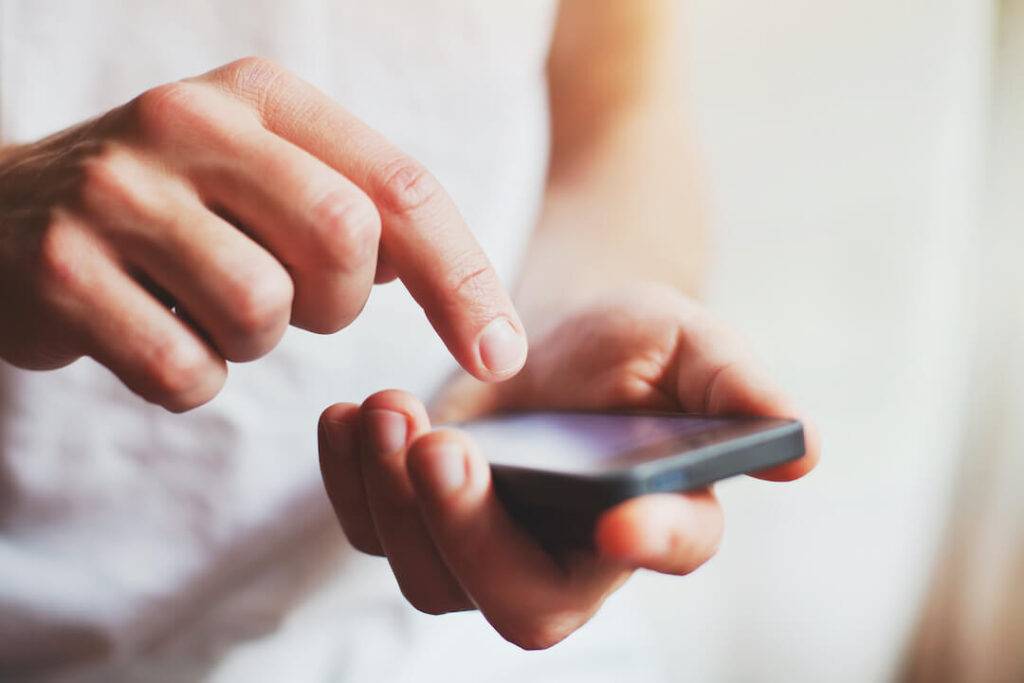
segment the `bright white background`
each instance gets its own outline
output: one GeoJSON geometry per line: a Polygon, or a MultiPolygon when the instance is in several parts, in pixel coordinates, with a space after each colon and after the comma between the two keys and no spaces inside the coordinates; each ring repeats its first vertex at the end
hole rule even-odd
{"type": "Polygon", "coordinates": [[[745,333],[778,378],[818,420],[826,443],[822,467],[805,481],[783,487],[746,479],[719,487],[728,515],[722,551],[707,567],[685,580],[651,576],[637,577],[635,589],[643,594],[669,669],[680,680],[864,681],[891,678],[914,627],[933,572],[960,456],[975,318],[972,307],[980,168],[983,162],[993,11],[978,0],[781,0],[758,4],[740,0],[697,0],[691,22],[691,61],[701,132],[714,192],[717,253],[710,305],[745,333]]]}

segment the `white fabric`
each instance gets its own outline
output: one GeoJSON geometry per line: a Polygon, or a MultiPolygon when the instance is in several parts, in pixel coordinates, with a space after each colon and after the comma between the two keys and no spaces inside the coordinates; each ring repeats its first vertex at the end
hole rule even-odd
{"type": "MultiPolygon", "coordinates": [[[[426,679],[443,670],[448,681],[487,668],[530,667],[537,679],[560,661],[578,660],[595,646],[584,636],[564,653],[532,659],[497,641],[478,615],[427,620],[405,605],[383,560],[361,560],[344,547],[325,500],[316,461],[315,422],[321,408],[337,400],[360,400],[372,391],[396,385],[426,398],[454,366],[415,304],[397,284],[376,289],[364,314],[344,333],[324,338],[290,330],[280,348],[258,363],[232,367],[226,389],[211,405],[174,417],[131,396],[107,371],[86,360],[58,372],[32,373],[0,368],[0,676],[64,668],[72,678],[172,680],[199,678],[236,644],[270,633],[295,602],[317,585],[342,587],[308,603],[322,621],[291,645],[288,628],[273,642],[228,659],[216,680],[254,680],[270,669],[291,680],[341,680],[426,679]]],[[[293,2],[59,2],[4,0],[0,5],[0,123],[4,142],[29,141],[111,108],[153,85],[207,70],[249,53],[270,57],[315,83],[432,169],[452,194],[506,281],[510,280],[538,206],[547,156],[545,61],[554,15],[553,2],[539,0],[505,5],[477,1],[293,2]]],[[[609,676],[630,659],[612,647],[594,661],[609,676]]]]}
{"type": "MultiPolygon", "coordinates": [[[[720,487],[729,522],[722,551],[707,567],[687,579],[641,575],[579,637],[543,656],[514,657],[472,614],[434,620],[404,608],[382,562],[318,550],[338,542],[318,488],[312,425],[320,406],[393,384],[428,393],[451,363],[398,287],[377,291],[364,319],[330,340],[292,332],[283,348],[259,365],[234,367],[225,396],[193,415],[175,419],[139,406],[103,372],[86,363],[43,376],[4,370],[0,378],[0,661],[29,660],[79,644],[81,653],[122,659],[118,677],[147,680],[191,678],[216,662],[213,680],[601,680],[578,662],[585,657],[610,680],[637,680],[648,668],[607,645],[592,649],[601,632],[632,633],[638,594],[667,666],[678,680],[866,681],[893,677],[942,553],[947,519],[976,515],[958,537],[938,648],[969,648],[986,637],[965,672],[999,671],[984,616],[1000,609],[999,585],[1013,586],[1020,537],[1019,414],[1019,286],[1021,157],[1009,136],[1019,125],[1020,2],[1011,0],[1017,28],[1001,53],[1003,93],[995,130],[986,130],[994,3],[975,0],[695,0],[691,33],[702,136],[716,189],[718,258],[711,304],[744,332],[786,386],[819,418],[825,439],[825,462],[808,480],[785,488],[742,479],[720,487]],[[998,180],[991,193],[978,191],[989,144],[998,180]],[[949,505],[957,478],[981,474],[978,485],[949,505]],[[973,604],[981,585],[985,606],[961,615],[955,604],[973,604]],[[299,604],[276,629],[281,612],[293,601],[299,604]],[[986,269],[974,267],[983,242],[986,269]]],[[[543,96],[540,71],[551,8],[541,4],[435,1],[244,3],[69,3],[0,1],[0,125],[4,140],[28,140],[114,105],[143,88],[253,52],[281,59],[426,161],[441,177],[507,275],[530,220],[542,178],[543,96]]],[[[1020,649],[1010,635],[1000,655],[1020,649]]]]}

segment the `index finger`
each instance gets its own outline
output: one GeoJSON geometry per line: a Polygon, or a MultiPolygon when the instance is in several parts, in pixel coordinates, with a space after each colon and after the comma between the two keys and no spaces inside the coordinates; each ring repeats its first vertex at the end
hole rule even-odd
{"type": "Polygon", "coordinates": [[[381,251],[458,362],[476,378],[487,381],[503,380],[515,374],[524,364],[528,347],[523,326],[506,290],[448,194],[425,168],[316,88],[269,61],[247,57],[210,73],[215,82],[253,107],[267,129],[315,155],[357,184],[375,203],[382,218],[381,251]]]}

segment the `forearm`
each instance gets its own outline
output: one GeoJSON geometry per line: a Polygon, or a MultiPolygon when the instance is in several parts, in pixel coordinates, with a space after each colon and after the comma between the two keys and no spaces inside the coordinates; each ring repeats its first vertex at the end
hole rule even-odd
{"type": "Polygon", "coordinates": [[[589,297],[602,290],[640,280],[661,282],[695,295],[701,288],[706,261],[705,200],[683,77],[679,9],[677,2],[658,0],[603,1],[564,0],[548,64],[552,129],[552,152],[544,204],[524,262],[517,296],[519,309],[529,322],[573,300],[589,297]]]}
{"type": "Polygon", "coordinates": [[[529,246],[517,292],[517,305],[528,323],[563,302],[584,298],[605,289],[642,280],[669,284],[693,296],[700,293],[705,275],[708,248],[703,180],[692,144],[681,121],[667,121],[658,112],[639,112],[623,119],[603,140],[570,168],[553,167],[539,221],[529,246]]]}

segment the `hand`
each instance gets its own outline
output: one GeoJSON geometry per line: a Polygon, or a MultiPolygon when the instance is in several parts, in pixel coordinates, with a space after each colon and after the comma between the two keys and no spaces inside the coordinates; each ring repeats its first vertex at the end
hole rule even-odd
{"type": "MultiPolygon", "coordinates": [[[[638,567],[671,574],[690,573],[714,554],[722,532],[723,514],[711,490],[645,496],[622,503],[600,516],[595,533],[596,552],[553,557],[511,520],[492,490],[489,466],[466,434],[450,429],[432,430],[424,406],[408,393],[387,391],[373,395],[360,406],[339,403],[327,409],[320,418],[320,458],[326,488],[347,537],[359,551],[387,556],[404,596],[418,609],[435,614],[477,607],[502,636],[525,649],[553,646],[589,619],[605,599],[638,567]]],[[[734,338],[695,304],[672,291],[645,286],[572,310],[535,345],[535,351],[519,376],[498,386],[459,381],[441,396],[440,413],[447,419],[465,418],[503,408],[647,408],[706,413],[793,416],[797,412],[760,375],[734,338]]],[[[756,475],[773,480],[793,480],[811,470],[820,452],[814,428],[804,419],[808,452],[803,458],[756,475]]]]}
{"type": "Polygon", "coordinates": [[[20,367],[39,369],[61,367],[84,355],[95,357],[142,397],[179,412],[211,399],[223,385],[228,361],[247,361],[263,356],[278,343],[288,323],[325,334],[344,328],[360,313],[373,283],[400,277],[460,364],[480,380],[501,380],[515,373],[525,360],[526,344],[518,316],[489,263],[443,189],[427,171],[319,91],[271,63],[249,57],[198,77],[157,87],[101,117],[38,142],[7,149],[0,156],[0,357],[20,367]]]}

